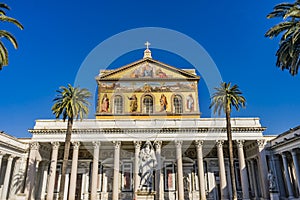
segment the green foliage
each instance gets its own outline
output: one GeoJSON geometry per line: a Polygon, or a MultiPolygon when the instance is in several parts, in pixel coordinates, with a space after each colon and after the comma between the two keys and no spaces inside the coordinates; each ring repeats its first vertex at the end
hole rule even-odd
{"type": "Polygon", "coordinates": [[[280,44],[279,42],[279,47],[276,53],[277,58],[276,65],[278,67],[282,70],[289,70],[289,73],[293,76],[297,74],[300,63],[299,56],[300,50],[300,1],[298,0],[293,3],[282,3],[275,6],[272,12],[267,15],[267,19],[274,18],[281,18],[283,22],[281,22],[276,25],[272,27],[265,33],[265,37],[273,38],[281,34],[280,44]]]}
{"type": "Polygon", "coordinates": [[[216,92],[212,95],[211,100],[210,108],[214,107],[213,108],[213,112],[216,114],[217,112],[219,116],[223,110],[225,114],[227,110],[228,107],[229,109],[229,113],[231,113],[231,110],[232,106],[237,109],[238,111],[240,107],[245,107],[246,99],[242,96],[242,92],[239,89],[237,85],[233,85],[232,88],[230,82],[228,83],[224,82],[220,84],[220,87],[215,87],[216,92]]]}
{"type": "MultiPolygon", "coordinates": [[[[3,3],[0,3],[0,21],[2,22],[6,22],[11,23],[15,25],[20,29],[23,30],[23,26],[22,25],[19,21],[11,17],[7,16],[5,11],[8,10],[10,10],[9,6],[3,3]]],[[[3,66],[7,66],[8,64],[8,51],[4,44],[3,45],[3,41],[0,40],[0,70],[1,70],[3,66]]],[[[3,30],[0,30],[0,38],[4,38],[11,42],[13,45],[16,50],[18,47],[17,41],[13,35],[7,31],[3,30]]]]}
{"type": "Polygon", "coordinates": [[[63,120],[66,120],[67,118],[71,119],[78,118],[82,119],[86,116],[87,116],[89,112],[89,108],[88,107],[90,104],[87,99],[91,97],[91,93],[86,89],[81,89],[77,87],[73,87],[69,84],[68,83],[68,87],[61,86],[59,90],[57,90],[57,95],[55,99],[53,100],[55,103],[52,108],[53,114],[55,114],[56,118],[58,118],[62,115],[63,120]]]}
{"type": "MultiPolygon", "coordinates": [[[[212,95],[211,100],[210,108],[214,107],[213,111],[214,113],[218,113],[218,115],[220,115],[222,111],[226,114],[226,126],[228,145],[229,158],[230,174],[231,180],[235,180],[234,159],[233,148],[232,135],[230,117],[233,106],[237,111],[241,107],[245,107],[246,100],[245,99],[242,95],[242,93],[239,89],[237,85],[233,85],[231,88],[231,83],[226,83],[224,82],[219,85],[221,86],[215,88],[216,92],[212,95]]],[[[231,181],[232,195],[232,199],[237,200],[237,194],[236,185],[235,181],[231,181]]]]}

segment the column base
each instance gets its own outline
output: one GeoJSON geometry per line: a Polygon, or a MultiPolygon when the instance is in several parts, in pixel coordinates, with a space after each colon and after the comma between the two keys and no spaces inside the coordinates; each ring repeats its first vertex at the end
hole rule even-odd
{"type": "Polygon", "coordinates": [[[15,200],[26,200],[26,194],[22,193],[19,193],[21,194],[17,194],[15,197],[15,200]]]}
{"type": "Polygon", "coordinates": [[[136,197],[137,195],[137,199],[134,200],[155,200],[155,198],[156,192],[154,191],[144,191],[138,190],[136,194],[137,194],[136,197]]]}
{"type": "Polygon", "coordinates": [[[279,200],[280,199],[279,194],[279,192],[275,191],[270,191],[270,200],[279,200]]]}

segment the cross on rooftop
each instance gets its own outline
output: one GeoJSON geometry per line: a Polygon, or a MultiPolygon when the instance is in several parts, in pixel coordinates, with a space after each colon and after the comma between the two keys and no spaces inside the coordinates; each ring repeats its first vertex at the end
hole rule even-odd
{"type": "Polygon", "coordinates": [[[145,44],[147,49],[149,49],[149,46],[152,44],[147,41],[145,44]]]}

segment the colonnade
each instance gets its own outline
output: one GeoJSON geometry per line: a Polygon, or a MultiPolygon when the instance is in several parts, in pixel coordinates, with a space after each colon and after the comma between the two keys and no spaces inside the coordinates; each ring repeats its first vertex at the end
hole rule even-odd
{"type": "Polygon", "coordinates": [[[286,186],[284,187],[278,188],[281,193],[281,197],[285,195],[288,199],[299,198],[300,196],[300,171],[299,164],[300,160],[299,155],[299,149],[292,149],[288,151],[285,151],[271,155],[270,160],[271,165],[273,165],[273,170],[276,176],[278,185],[282,186],[286,186]],[[280,170],[280,167],[275,167],[277,166],[282,166],[280,170]]]}
{"type": "MultiPolygon", "coordinates": [[[[250,180],[249,180],[244,152],[244,141],[240,140],[236,141],[240,174],[243,199],[250,199],[249,187],[254,188],[255,196],[259,195],[257,182],[253,180],[253,175],[250,180]]],[[[221,199],[231,199],[231,191],[226,175],[226,170],[223,149],[224,140],[217,140],[216,144],[219,168],[221,199]]],[[[112,200],[119,199],[120,187],[120,150],[122,145],[122,141],[116,141],[112,143],[114,147],[113,154],[114,158],[113,169],[112,200]]],[[[52,142],[52,152],[48,177],[48,184],[47,189],[41,196],[46,194],[48,200],[54,199],[54,189],[58,155],[60,143],[58,142],[52,142]]],[[[174,145],[176,152],[176,173],[177,195],[178,199],[184,199],[184,184],[182,156],[182,151],[183,141],[174,141],[174,145]]],[[[203,146],[205,142],[201,140],[194,141],[197,156],[199,191],[199,199],[206,200],[205,177],[203,163],[203,146]]],[[[99,154],[101,145],[101,141],[94,141],[96,142],[91,142],[93,146],[93,166],[91,172],[92,176],[89,199],[101,199],[97,190],[99,154]]],[[[34,157],[34,156],[38,150],[38,145],[32,145],[29,158],[29,163],[31,164],[28,168],[28,174],[26,180],[28,184],[25,189],[28,195],[29,199],[34,199],[34,195],[32,195],[36,189],[33,184],[36,177],[35,173],[38,171],[38,161],[34,157]]],[[[155,141],[154,144],[158,167],[157,167],[155,175],[156,176],[155,181],[156,200],[162,200],[164,197],[164,190],[161,154],[162,141],[155,141]]],[[[80,142],[73,142],[73,148],[72,163],[70,179],[70,184],[65,187],[66,191],[68,191],[68,200],[74,200],[75,198],[76,181],[78,165],[78,155],[80,148],[80,142]]],[[[133,141],[134,146],[133,183],[133,193],[134,197],[136,199],[139,185],[138,166],[138,158],[142,142],[140,141],[133,141]]],[[[252,175],[255,171],[255,166],[251,165],[248,169],[252,175]]],[[[263,166],[258,173],[262,175],[266,169],[263,166]]],[[[262,153],[260,162],[264,162],[263,155],[262,153]]]]}
{"type": "Polygon", "coordinates": [[[0,189],[0,199],[8,199],[8,198],[16,195],[16,193],[20,193],[21,192],[21,188],[23,188],[24,182],[24,174],[26,167],[26,157],[24,156],[17,155],[8,153],[0,152],[0,182],[1,180],[0,189]],[[5,166],[4,164],[5,161],[5,166]]]}

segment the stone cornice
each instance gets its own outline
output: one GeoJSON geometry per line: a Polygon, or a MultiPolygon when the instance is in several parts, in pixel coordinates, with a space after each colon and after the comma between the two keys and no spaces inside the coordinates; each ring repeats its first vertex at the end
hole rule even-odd
{"type": "Polygon", "coordinates": [[[10,135],[9,135],[3,131],[0,131],[0,135],[15,141],[20,143],[23,144],[27,144],[24,142],[19,141],[19,139],[10,135]]]}
{"type": "MultiPolygon", "coordinates": [[[[137,79],[129,78],[103,78],[99,80],[97,80],[101,82],[102,81],[122,81],[131,82],[129,81],[136,82],[149,82],[162,81],[162,79],[160,78],[141,78],[137,79]]],[[[196,81],[200,79],[198,78],[163,78],[163,81],[165,82],[169,82],[186,81],[196,81]]]]}
{"type": "Polygon", "coordinates": [[[184,76],[186,76],[186,78],[190,78],[194,80],[199,80],[200,78],[200,77],[194,74],[189,73],[189,72],[172,66],[159,61],[155,60],[151,58],[144,58],[139,60],[121,67],[114,70],[111,70],[106,73],[102,75],[98,75],[96,78],[97,81],[106,79],[110,80],[112,80],[106,77],[108,77],[115,74],[120,72],[125,71],[125,70],[142,63],[144,62],[148,62],[153,63],[160,65],[160,66],[176,72],[183,75],[184,76]]]}
{"type": "MultiPolygon", "coordinates": [[[[184,127],[180,128],[156,128],[158,129],[152,128],[110,128],[88,129],[73,129],[71,134],[116,134],[121,133],[119,134],[128,133],[158,133],[162,134],[166,133],[170,134],[171,133],[176,133],[176,134],[181,132],[186,133],[192,132],[195,133],[212,133],[219,132],[226,133],[226,128],[221,127],[213,128],[208,128],[210,127],[204,128],[189,128],[184,127]]],[[[28,131],[33,134],[64,134],[66,133],[66,129],[32,129],[28,131]]],[[[233,133],[236,132],[261,132],[265,130],[267,128],[261,127],[233,127],[232,129],[233,133]]]]}
{"type": "Polygon", "coordinates": [[[272,141],[271,142],[269,149],[273,149],[273,150],[280,147],[289,146],[289,144],[293,143],[294,142],[299,141],[300,143],[300,138],[298,137],[292,137],[294,138],[285,139],[281,141],[278,142],[272,141]]]}
{"type": "Polygon", "coordinates": [[[19,153],[27,153],[28,149],[29,151],[29,146],[25,149],[18,146],[13,145],[2,141],[0,141],[0,145],[2,145],[7,148],[8,148],[13,151],[15,151],[19,153]]]}
{"type": "Polygon", "coordinates": [[[275,138],[271,141],[273,141],[277,139],[287,135],[294,132],[298,131],[300,128],[300,124],[299,126],[292,128],[287,131],[284,132],[280,134],[275,138]]]}
{"type": "Polygon", "coordinates": [[[143,113],[124,113],[120,114],[108,113],[101,113],[97,112],[95,115],[96,116],[117,116],[115,117],[124,116],[144,116],[149,117],[149,116],[153,118],[153,117],[158,116],[168,117],[169,116],[179,116],[177,117],[184,116],[199,116],[202,114],[198,112],[186,112],[179,114],[178,114],[167,112],[161,113],[163,112],[151,113],[151,115],[143,113]]]}

